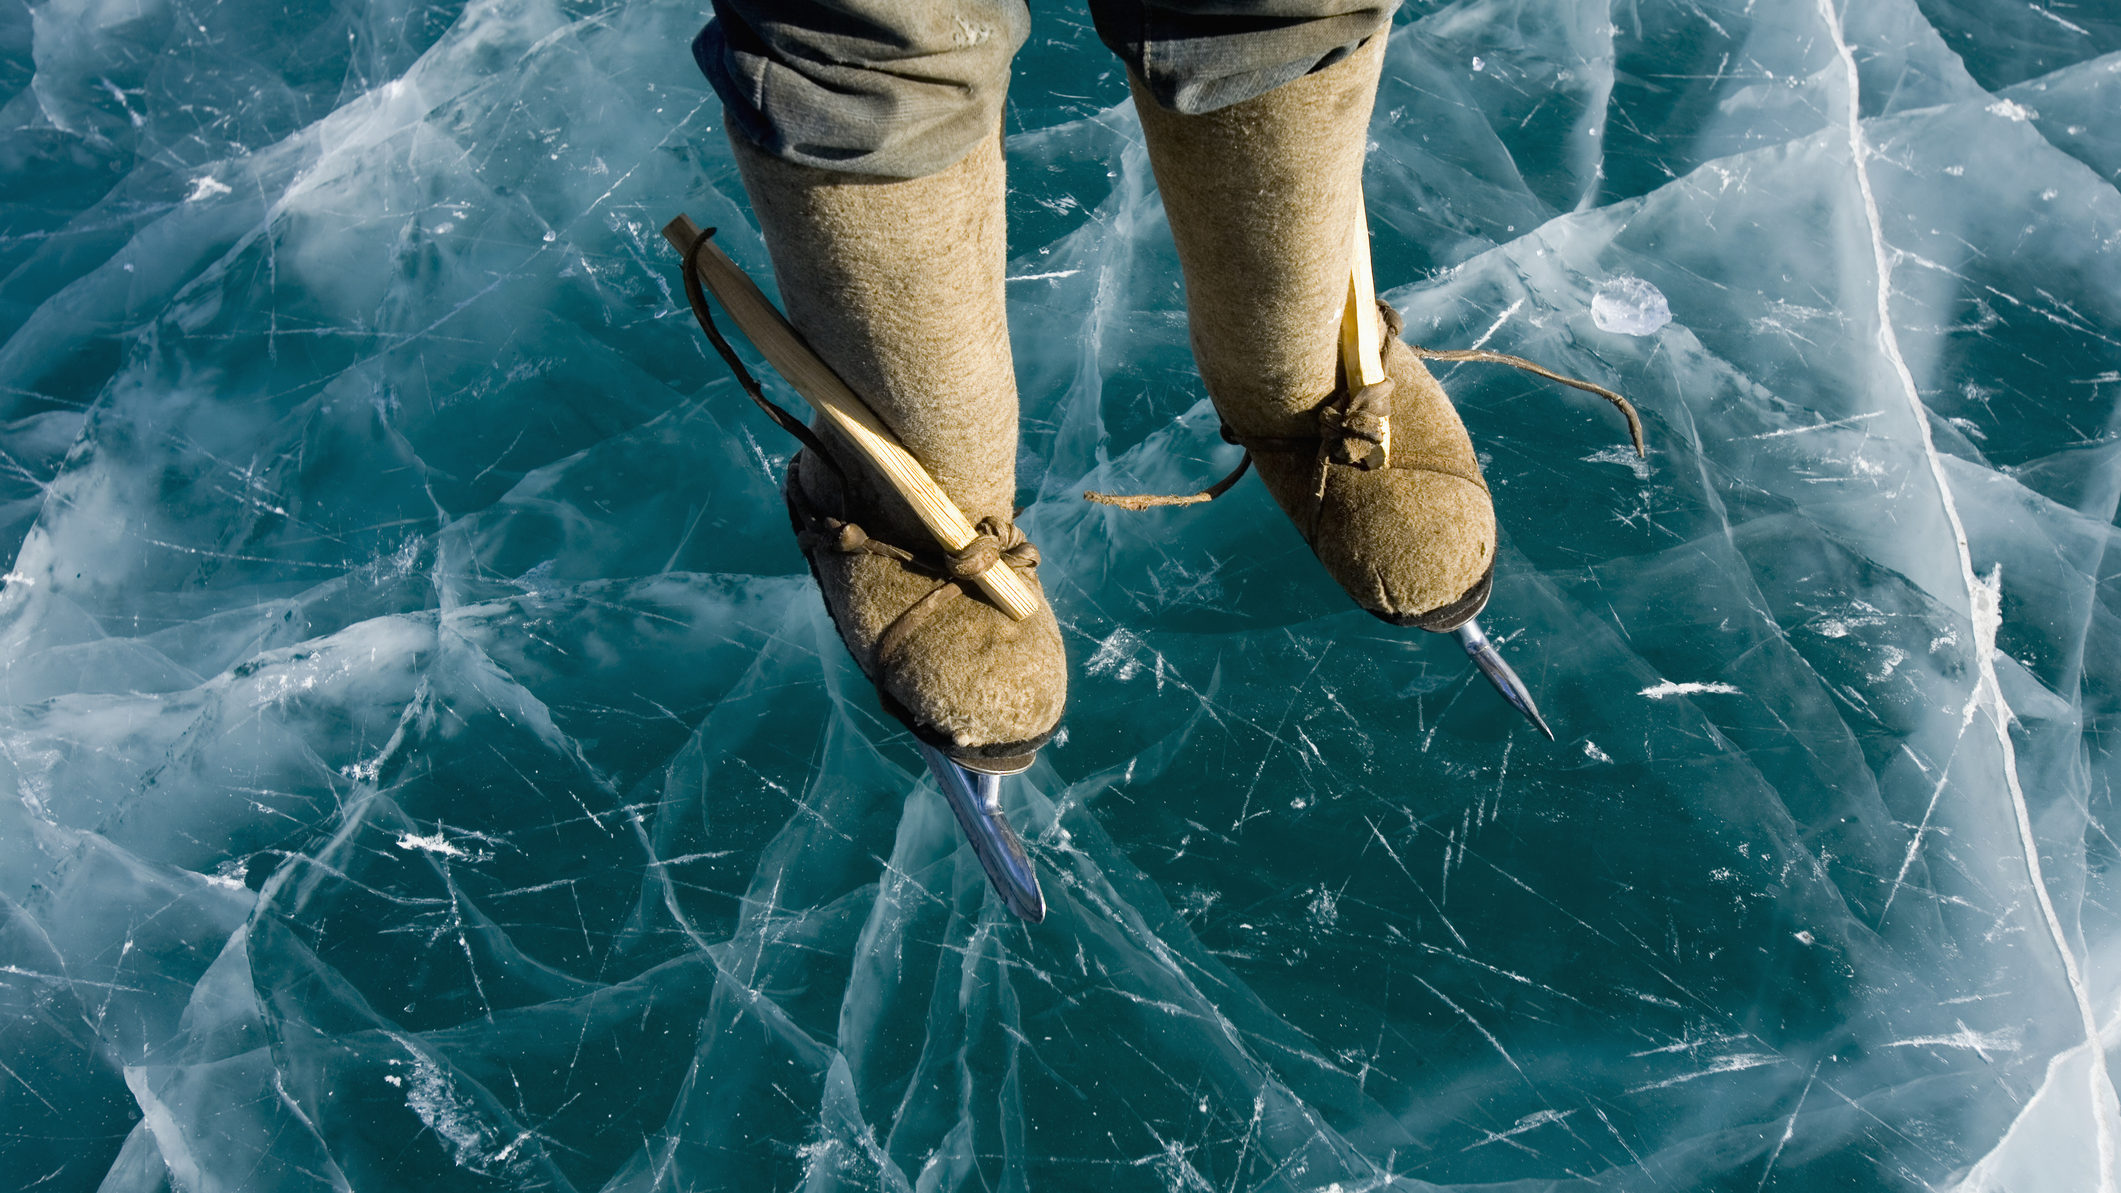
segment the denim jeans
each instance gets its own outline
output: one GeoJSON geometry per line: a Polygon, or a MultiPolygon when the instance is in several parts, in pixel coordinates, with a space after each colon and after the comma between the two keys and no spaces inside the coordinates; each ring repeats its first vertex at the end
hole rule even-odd
{"type": "MultiPolygon", "coordinates": [[[[815,168],[887,178],[919,178],[950,166],[999,126],[1013,56],[1028,37],[1030,16],[1023,0],[713,0],[714,17],[694,40],[694,57],[720,97],[731,129],[780,159],[815,168]]],[[[1399,0],[1088,0],[1099,35],[1163,106],[1188,115],[1205,113],[1258,96],[1302,75],[1331,65],[1386,28],[1399,0]]]]}

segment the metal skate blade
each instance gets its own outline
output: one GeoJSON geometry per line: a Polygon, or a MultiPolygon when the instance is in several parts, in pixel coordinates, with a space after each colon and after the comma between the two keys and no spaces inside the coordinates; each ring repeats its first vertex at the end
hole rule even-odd
{"type": "Polygon", "coordinates": [[[968,771],[927,743],[916,743],[997,894],[1012,913],[1033,925],[1043,921],[1046,907],[1035,870],[1018,837],[1001,811],[999,799],[1002,776],[968,771]]]}
{"type": "Polygon", "coordinates": [[[1555,734],[1541,715],[1529,691],[1475,621],[1470,618],[1454,631],[1459,643],[1481,672],[1510,704],[1526,716],[1550,741],[1555,740],[1555,734]]]}

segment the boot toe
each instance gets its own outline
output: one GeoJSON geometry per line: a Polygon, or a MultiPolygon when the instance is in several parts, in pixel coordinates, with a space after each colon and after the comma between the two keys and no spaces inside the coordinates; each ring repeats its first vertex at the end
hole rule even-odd
{"type": "Polygon", "coordinates": [[[1016,621],[983,596],[969,580],[945,587],[933,565],[914,564],[910,552],[877,546],[865,533],[838,520],[848,497],[831,473],[812,468],[800,453],[791,463],[784,493],[792,525],[837,631],[860,667],[875,685],[884,708],[922,740],[972,768],[1000,773],[1023,769],[1056,728],[1066,702],[1066,657],[1057,622],[1034,572],[1026,568],[1018,573],[1042,599],[1033,615],[1016,621]]]}
{"type": "MultiPolygon", "coordinates": [[[[1320,463],[1316,455],[1281,450],[1254,454],[1255,466],[1277,501],[1299,527],[1330,574],[1361,607],[1388,622],[1448,631],[1479,611],[1491,582],[1496,538],[1495,512],[1467,431],[1440,384],[1397,336],[1386,340],[1384,362],[1392,380],[1390,466],[1375,468],[1320,463]]],[[[1397,326],[1397,315],[1388,317],[1388,328],[1397,326]]]]}
{"type": "Polygon", "coordinates": [[[1485,585],[1493,567],[1496,531],[1490,493],[1479,484],[1448,473],[1402,468],[1367,470],[1333,468],[1313,536],[1314,548],[1329,572],[1364,609],[1398,624],[1425,624],[1425,616],[1454,607],[1485,585]]]}
{"type": "Polygon", "coordinates": [[[975,769],[1003,769],[1034,752],[1053,734],[1066,700],[1066,666],[1061,634],[1049,605],[1018,622],[984,599],[968,594],[948,599],[895,645],[889,657],[878,658],[874,678],[916,734],[975,769]]]}

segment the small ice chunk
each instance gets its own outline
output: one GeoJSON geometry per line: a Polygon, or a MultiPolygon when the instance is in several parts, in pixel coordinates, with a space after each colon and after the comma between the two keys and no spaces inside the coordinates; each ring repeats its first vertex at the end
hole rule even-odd
{"type": "Polygon", "coordinates": [[[217,196],[231,194],[233,188],[210,175],[202,175],[192,180],[191,189],[185,197],[184,202],[197,202],[217,196]]]}
{"type": "Polygon", "coordinates": [[[1599,287],[1592,300],[1591,307],[1593,322],[1600,330],[1635,336],[1649,336],[1671,321],[1671,313],[1665,296],[1650,282],[1631,276],[1611,278],[1599,287]]]}
{"type": "Polygon", "coordinates": [[[2021,123],[2029,121],[2037,117],[2038,111],[2010,99],[2000,99],[1986,108],[1987,112],[2011,121],[2021,123]]]}
{"type": "Polygon", "coordinates": [[[432,835],[422,836],[411,833],[402,833],[396,843],[397,847],[404,850],[418,850],[449,857],[468,857],[466,851],[446,839],[442,832],[438,831],[432,835]]]}
{"type": "Polygon", "coordinates": [[[1740,689],[1726,682],[1689,682],[1677,683],[1667,680],[1641,690],[1639,694],[1652,699],[1661,700],[1669,696],[1703,694],[1742,694],[1740,689]]]}

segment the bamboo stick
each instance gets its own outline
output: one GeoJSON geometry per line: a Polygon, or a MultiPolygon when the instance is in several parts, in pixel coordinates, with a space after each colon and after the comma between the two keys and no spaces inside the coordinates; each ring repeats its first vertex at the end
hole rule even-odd
{"type": "MultiPolygon", "coordinates": [[[[1352,266],[1348,300],[1343,316],[1341,334],[1342,359],[1350,390],[1383,382],[1387,378],[1382,361],[1382,345],[1365,204],[1359,192],[1356,198],[1356,217],[1351,249],[1352,266]]],[[[1383,459],[1389,463],[1392,429],[1387,419],[1381,450],[1383,459]]]]}
{"type": "MultiPolygon", "coordinates": [[[[978,533],[952,500],[861,400],[813,351],[742,269],[710,241],[699,255],[699,277],[759,352],[824,421],[855,446],[912,509],[936,540],[948,551],[960,551],[973,542],[978,533]]],[[[1021,621],[1039,611],[1041,600],[1012,567],[998,562],[970,578],[1012,618],[1021,621]]],[[[688,216],[680,215],[663,228],[663,235],[681,254],[689,252],[700,231],[688,216]]]]}
{"type": "Polygon", "coordinates": [[[1366,208],[1359,193],[1356,200],[1356,217],[1351,254],[1353,265],[1348,301],[1342,321],[1342,353],[1351,388],[1377,384],[1385,379],[1369,239],[1366,208]]]}

